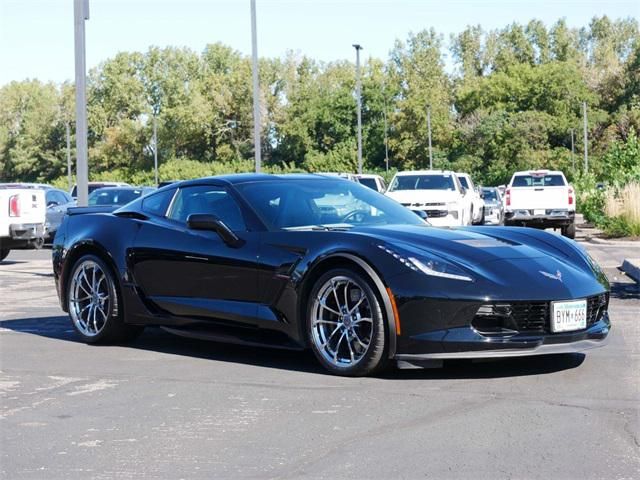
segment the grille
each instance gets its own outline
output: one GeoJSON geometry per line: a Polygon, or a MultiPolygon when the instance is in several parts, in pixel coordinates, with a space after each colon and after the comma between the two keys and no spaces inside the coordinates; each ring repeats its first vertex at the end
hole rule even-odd
{"type": "MultiPolygon", "coordinates": [[[[550,333],[550,302],[513,302],[511,303],[496,303],[482,305],[477,311],[472,323],[475,329],[484,334],[500,335],[513,334],[521,332],[532,333],[550,333]]],[[[594,324],[602,318],[608,306],[609,294],[603,294],[587,297],[587,328],[594,324]]]]}
{"type": "Polygon", "coordinates": [[[444,210],[426,210],[428,217],[432,218],[436,218],[445,217],[448,215],[448,211],[444,210]]]}

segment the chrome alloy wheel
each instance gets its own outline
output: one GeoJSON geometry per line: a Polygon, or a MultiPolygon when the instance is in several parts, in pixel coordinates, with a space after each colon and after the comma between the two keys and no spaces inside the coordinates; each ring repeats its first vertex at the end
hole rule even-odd
{"type": "Polygon", "coordinates": [[[110,314],[117,314],[117,303],[114,286],[110,277],[99,264],[92,260],[85,260],[75,268],[69,290],[69,313],[77,329],[85,336],[93,337],[99,334],[105,326],[110,314]]]}
{"type": "Polygon", "coordinates": [[[321,286],[312,306],[311,313],[312,340],[316,348],[327,361],[337,367],[349,367],[358,363],[366,354],[372,341],[373,331],[373,321],[370,301],[362,287],[352,278],[345,276],[337,276],[330,279],[321,286]]]}

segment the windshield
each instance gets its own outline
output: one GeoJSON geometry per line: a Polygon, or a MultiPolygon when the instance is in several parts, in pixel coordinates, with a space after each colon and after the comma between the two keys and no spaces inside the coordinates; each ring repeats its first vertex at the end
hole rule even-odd
{"type": "Polygon", "coordinates": [[[483,199],[487,202],[497,202],[499,201],[497,193],[497,191],[493,189],[483,189],[483,199]]]}
{"type": "Polygon", "coordinates": [[[276,180],[270,181],[241,184],[236,187],[269,228],[280,229],[318,227],[348,227],[360,225],[384,225],[397,224],[422,225],[426,223],[412,212],[391,199],[357,183],[339,180],[276,180]]]}
{"type": "Polygon", "coordinates": [[[542,174],[538,175],[532,174],[534,175],[518,175],[514,177],[512,185],[514,187],[533,187],[560,186],[566,186],[562,175],[555,174],[547,175],[542,174]]]}
{"type": "Polygon", "coordinates": [[[104,188],[96,190],[89,195],[88,202],[89,206],[98,205],[124,205],[138,198],[142,195],[142,189],[131,189],[123,190],[115,188],[104,188]]]}
{"type": "Polygon", "coordinates": [[[448,174],[436,175],[430,174],[432,175],[399,175],[395,177],[389,189],[390,192],[401,190],[455,190],[455,184],[452,175],[448,174]]]}

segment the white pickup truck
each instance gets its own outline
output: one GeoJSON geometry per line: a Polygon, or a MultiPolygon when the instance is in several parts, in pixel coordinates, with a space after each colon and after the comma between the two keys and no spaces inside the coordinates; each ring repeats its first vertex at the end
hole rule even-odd
{"type": "Polygon", "coordinates": [[[0,261],[7,257],[11,249],[32,248],[40,248],[44,241],[44,228],[46,212],[45,193],[43,189],[23,188],[16,188],[9,185],[0,185],[0,261]]]}
{"type": "Polygon", "coordinates": [[[568,183],[562,171],[538,170],[534,171],[522,171],[514,173],[504,195],[504,225],[517,225],[541,228],[560,228],[563,236],[574,239],[575,235],[575,213],[576,205],[574,189],[568,183]]]}

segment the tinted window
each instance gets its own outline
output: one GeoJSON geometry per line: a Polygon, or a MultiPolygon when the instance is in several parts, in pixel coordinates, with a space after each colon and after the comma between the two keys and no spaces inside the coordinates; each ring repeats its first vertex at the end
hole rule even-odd
{"type": "Polygon", "coordinates": [[[88,202],[89,205],[124,205],[138,198],[143,194],[141,189],[104,188],[96,190],[89,195],[88,202]]]}
{"type": "Polygon", "coordinates": [[[378,187],[375,179],[373,178],[360,178],[359,181],[362,184],[372,189],[377,191],[378,187]]]}
{"type": "Polygon", "coordinates": [[[538,175],[532,174],[534,175],[519,175],[514,177],[512,187],[534,187],[557,186],[566,186],[562,176],[557,174],[547,175],[542,174],[538,175]]]}
{"type": "Polygon", "coordinates": [[[483,189],[482,191],[484,200],[488,202],[498,202],[498,195],[496,190],[492,189],[483,189]]]}
{"type": "Polygon", "coordinates": [[[455,190],[455,184],[452,175],[448,174],[441,175],[408,175],[396,176],[391,184],[390,191],[407,190],[455,190]]]}
{"type": "Polygon", "coordinates": [[[60,205],[67,203],[68,201],[65,194],[62,192],[55,190],[47,190],[46,193],[46,200],[47,206],[50,202],[54,202],[60,205]]]}
{"type": "Polygon", "coordinates": [[[469,189],[469,184],[466,178],[461,176],[458,177],[458,178],[461,184],[464,188],[469,189]]]}
{"type": "Polygon", "coordinates": [[[168,190],[148,195],[143,199],[141,208],[146,213],[157,216],[165,216],[170,203],[175,193],[175,189],[168,190]]]}
{"type": "Polygon", "coordinates": [[[318,225],[328,226],[337,224],[341,226],[360,225],[393,224],[424,225],[423,221],[416,215],[393,200],[357,183],[337,180],[301,180],[297,181],[276,180],[272,181],[257,182],[238,185],[237,188],[256,212],[269,227],[277,229],[303,227],[318,225]]]}
{"type": "Polygon", "coordinates": [[[235,231],[246,230],[246,226],[240,208],[234,198],[223,187],[209,186],[196,186],[179,189],[179,190],[167,217],[180,222],[186,223],[188,217],[192,214],[210,214],[215,215],[223,221],[230,229],[235,231]]]}

